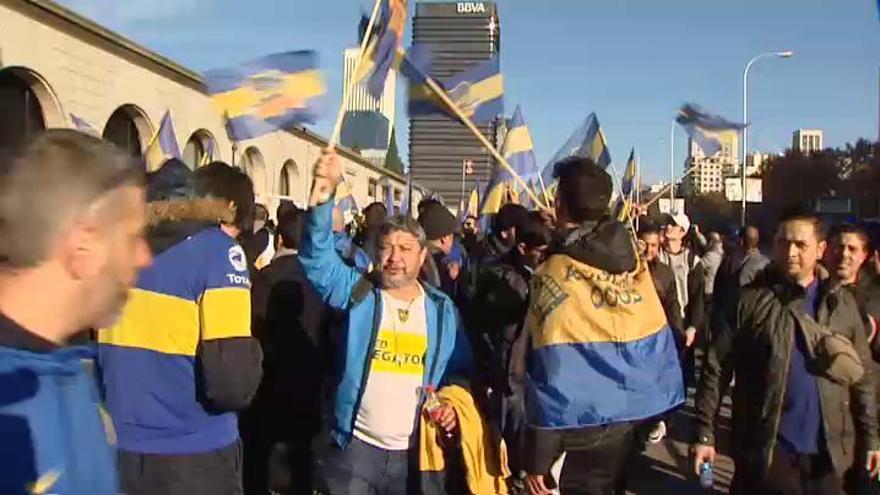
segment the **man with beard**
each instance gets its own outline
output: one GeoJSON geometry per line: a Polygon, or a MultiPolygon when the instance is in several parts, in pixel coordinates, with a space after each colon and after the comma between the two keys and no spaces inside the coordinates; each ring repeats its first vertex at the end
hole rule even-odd
{"type": "MultiPolygon", "coordinates": [[[[377,269],[366,276],[345,264],[334,250],[331,233],[333,194],[343,177],[340,162],[333,150],[326,150],[313,169],[315,178],[309,204],[310,209],[299,253],[305,272],[317,291],[330,306],[344,313],[346,334],[343,338],[343,362],[336,389],[330,451],[321,459],[330,494],[368,493],[385,494],[406,494],[420,481],[412,473],[418,468],[411,463],[418,440],[416,422],[427,396],[428,386],[439,388],[471,367],[472,357],[468,342],[453,302],[442,292],[418,282],[419,270],[428,255],[425,233],[415,220],[398,215],[384,221],[377,231],[377,269]],[[322,197],[324,191],[331,192],[329,200],[322,197]]],[[[432,418],[446,434],[456,435],[458,431],[455,409],[444,404],[432,413],[432,418]]]]}
{"type": "Polygon", "coordinates": [[[114,495],[118,492],[110,419],[99,408],[93,376],[85,363],[94,357],[85,349],[66,346],[73,337],[91,328],[112,324],[118,317],[139,270],[150,263],[150,253],[143,234],[145,223],[145,201],[142,166],[105,141],[76,131],[55,129],[42,133],[16,155],[0,161],[3,176],[0,180],[0,432],[0,494],[48,493],[114,495]]]}

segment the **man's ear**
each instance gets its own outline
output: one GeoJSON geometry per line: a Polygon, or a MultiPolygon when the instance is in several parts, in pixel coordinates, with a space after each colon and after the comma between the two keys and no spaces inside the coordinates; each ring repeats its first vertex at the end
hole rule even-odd
{"type": "Polygon", "coordinates": [[[427,247],[423,247],[421,248],[420,257],[420,261],[419,266],[423,265],[425,262],[427,257],[428,251],[427,247]]]}
{"type": "Polygon", "coordinates": [[[521,242],[517,243],[517,249],[520,255],[523,256],[526,254],[527,247],[524,242],[521,242]]]}
{"type": "Polygon", "coordinates": [[[817,259],[821,260],[823,258],[827,248],[827,241],[823,240],[822,240],[818,242],[817,249],[817,259]]]}
{"type": "Polygon", "coordinates": [[[80,222],[60,239],[57,248],[60,252],[60,258],[65,269],[73,279],[80,280],[93,275],[99,270],[97,251],[98,247],[97,238],[98,233],[95,226],[80,222]]]}

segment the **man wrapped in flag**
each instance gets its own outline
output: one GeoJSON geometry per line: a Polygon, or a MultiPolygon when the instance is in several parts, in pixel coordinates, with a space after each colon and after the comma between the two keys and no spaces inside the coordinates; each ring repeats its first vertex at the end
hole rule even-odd
{"type": "Polygon", "coordinates": [[[673,335],[668,325],[649,273],[639,262],[629,233],[620,221],[604,220],[612,191],[612,181],[605,168],[589,158],[571,157],[553,165],[557,181],[557,228],[566,234],[549,249],[549,255],[532,276],[532,292],[520,349],[526,350],[515,360],[525,372],[526,445],[524,462],[531,493],[547,493],[550,468],[566,450],[559,484],[562,493],[614,494],[630,451],[635,424],[671,409],[684,402],[684,389],[673,335]]]}
{"type": "Polygon", "coordinates": [[[244,63],[236,67],[209,71],[204,74],[205,85],[209,94],[226,117],[231,140],[238,141],[256,137],[305,122],[314,122],[317,114],[316,100],[326,92],[322,75],[317,67],[317,55],[311,51],[299,51],[273,54],[244,63]]]}

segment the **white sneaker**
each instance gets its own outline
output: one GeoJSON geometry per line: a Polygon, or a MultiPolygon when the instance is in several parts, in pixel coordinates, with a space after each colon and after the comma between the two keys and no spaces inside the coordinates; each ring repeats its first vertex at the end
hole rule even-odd
{"type": "Polygon", "coordinates": [[[653,444],[657,444],[666,436],[667,432],[667,427],[665,421],[661,420],[655,426],[648,436],[648,441],[653,444]]]}

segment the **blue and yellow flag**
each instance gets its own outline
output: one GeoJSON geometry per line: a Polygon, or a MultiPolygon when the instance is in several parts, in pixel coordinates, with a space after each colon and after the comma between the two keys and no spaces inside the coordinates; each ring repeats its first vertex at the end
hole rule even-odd
{"type": "Polygon", "coordinates": [[[250,61],[235,67],[209,71],[204,74],[205,84],[210,95],[226,116],[231,138],[236,141],[253,138],[304,122],[314,122],[317,115],[316,104],[317,98],[326,93],[323,77],[317,66],[317,54],[312,51],[297,51],[274,54],[250,61]]]}
{"type": "Polygon", "coordinates": [[[470,193],[466,199],[459,214],[459,221],[463,222],[469,215],[479,219],[479,212],[480,196],[482,192],[482,186],[480,180],[477,179],[470,193]]]}
{"type": "Polygon", "coordinates": [[[744,128],[746,124],[730,121],[720,116],[703,111],[699,106],[692,104],[685,104],[679,111],[676,122],[683,127],[691,139],[695,141],[706,156],[710,157],[716,154],[722,147],[717,137],[718,133],[725,131],[740,130],[744,128]]]}
{"type": "Polygon", "coordinates": [[[214,140],[208,140],[207,148],[205,149],[198,166],[204,166],[209,164],[213,161],[214,149],[214,140]]]}
{"type": "Polygon", "coordinates": [[[542,172],[543,182],[548,185],[548,192],[555,181],[554,170],[556,163],[570,157],[588,157],[595,161],[600,167],[607,168],[611,162],[610,154],[605,136],[597,117],[595,113],[591,113],[580,126],[570,136],[544,168],[542,172]]]}
{"type": "MultiPolygon", "coordinates": [[[[401,47],[407,18],[407,0],[381,0],[380,14],[374,26],[363,56],[359,71],[354,78],[359,82],[367,79],[366,89],[375,98],[380,98],[383,92],[388,73],[396,64],[398,59],[397,54],[401,47]]],[[[363,18],[361,22],[361,40],[364,35],[369,19],[363,18]]]]}
{"type": "MultiPolygon", "coordinates": [[[[520,177],[527,178],[535,175],[537,171],[531,138],[519,107],[517,107],[511,119],[501,152],[503,156],[520,177]]],[[[506,197],[514,182],[513,176],[506,168],[496,165],[486,191],[480,210],[481,214],[492,214],[497,213],[506,201],[506,197]]]]}
{"type": "Polygon", "coordinates": [[[181,159],[181,155],[174,130],[170,112],[171,111],[167,111],[162,118],[158,129],[152,138],[145,151],[144,156],[148,171],[153,171],[158,170],[165,161],[171,158],[181,159]]]}
{"type": "Polygon", "coordinates": [[[70,113],[71,120],[76,130],[95,136],[101,136],[94,127],[86,121],[72,113],[70,113]]]}
{"type": "MultiPolygon", "coordinates": [[[[476,123],[483,123],[491,121],[503,113],[503,96],[504,92],[503,77],[500,72],[499,57],[495,57],[473,66],[464,71],[438,82],[462,113],[476,123]]],[[[409,86],[409,115],[414,116],[444,113],[452,116],[452,113],[434,93],[423,83],[415,82],[409,86]]]]}
{"type": "Polygon", "coordinates": [[[552,429],[583,427],[628,421],[636,421],[657,416],[681,404],[685,393],[675,341],[647,268],[621,274],[612,274],[557,253],[540,265],[532,279],[532,289],[525,327],[531,339],[531,356],[527,364],[525,421],[532,427],[552,429]]]}
{"type": "Polygon", "coordinates": [[[632,206],[633,199],[633,195],[637,164],[635,157],[634,147],[631,151],[624,174],[621,180],[621,186],[620,191],[622,195],[618,200],[615,210],[615,216],[619,221],[626,222],[630,217],[630,210],[632,206]]]}

